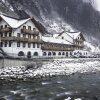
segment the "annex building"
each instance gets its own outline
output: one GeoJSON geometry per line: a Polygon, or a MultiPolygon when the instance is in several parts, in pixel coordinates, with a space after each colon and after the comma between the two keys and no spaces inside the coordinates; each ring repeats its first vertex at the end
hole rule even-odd
{"type": "Polygon", "coordinates": [[[21,20],[9,17],[4,15],[0,15],[0,50],[1,50],[0,52],[6,54],[6,56],[19,57],[31,58],[38,57],[69,57],[71,56],[73,51],[76,50],[83,50],[84,46],[84,43],[85,39],[82,33],[80,32],[64,32],[56,34],[50,35],[52,34],[44,34],[39,27],[38,28],[36,22],[34,22],[33,18],[23,19],[21,20]]]}

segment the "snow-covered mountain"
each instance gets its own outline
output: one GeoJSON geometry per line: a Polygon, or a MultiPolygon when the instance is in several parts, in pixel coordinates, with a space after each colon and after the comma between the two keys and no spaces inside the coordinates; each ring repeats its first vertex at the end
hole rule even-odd
{"type": "Polygon", "coordinates": [[[99,1],[97,0],[0,0],[0,11],[8,14],[9,12],[9,15],[14,16],[18,18],[24,18],[33,17],[33,16],[39,20],[48,30],[49,32],[53,33],[57,32],[57,33],[62,31],[65,30],[75,31],[77,30],[82,32],[87,37],[88,41],[93,43],[96,45],[98,45],[100,41],[99,39],[100,37],[100,18],[99,5],[97,9],[97,5],[99,1]]]}
{"type": "Polygon", "coordinates": [[[100,48],[97,46],[93,45],[93,44],[88,42],[84,42],[85,48],[85,50],[96,53],[100,53],[100,48]]]}

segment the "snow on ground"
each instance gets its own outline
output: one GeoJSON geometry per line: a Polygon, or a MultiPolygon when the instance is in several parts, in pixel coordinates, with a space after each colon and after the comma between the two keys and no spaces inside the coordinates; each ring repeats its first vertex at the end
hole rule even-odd
{"type": "Polygon", "coordinates": [[[34,77],[38,78],[43,77],[50,76],[50,77],[54,75],[70,75],[76,73],[82,73],[95,72],[99,72],[100,70],[100,60],[99,58],[95,58],[89,59],[91,58],[87,59],[89,58],[83,59],[84,58],[76,59],[72,59],[68,58],[70,59],[55,59],[54,61],[48,62],[44,62],[43,65],[40,66],[43,66],[35,69],[33,68],[26,69],[26,67],[24,66],[9,67],[1,69],[0,70],[0,77],[2,78],[6,78],[10,77],[15,78],[34,78],[34,77]]]}

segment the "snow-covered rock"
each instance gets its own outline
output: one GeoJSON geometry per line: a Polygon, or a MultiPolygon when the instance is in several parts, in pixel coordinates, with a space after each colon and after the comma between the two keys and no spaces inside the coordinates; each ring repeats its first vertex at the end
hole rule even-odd
{"type": "Polygon", "coordinates": [[[27,71],[25,66],[17,66],[9,67],[1,69],[0,70],[0,78],[22,78],[20,79],[24,78],[22,79],[27,78],[36,78],[47,77],[47,76],[51,77],[57,75],[70,75],[76,73],[87,73],[91,72],[92,73],[96,72],[100,72],[100,59],[98,58],[93,59],[89,58],[83,59],[85,58],[80,58],[82,59],[55,59],[55,60],[51,62],[47,62],[42,65],[43,66],[36,69],[33,68],[29,69],[27,69],[27,71]]]}

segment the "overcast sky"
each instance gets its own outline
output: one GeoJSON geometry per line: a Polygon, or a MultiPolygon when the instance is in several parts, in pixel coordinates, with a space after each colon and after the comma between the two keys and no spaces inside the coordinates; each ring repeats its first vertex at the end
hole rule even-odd
{"type": "Polygon", "coordinates": [[[82,0],[85,2],[90,2],[97,11],[100,11],[100,0],[82,0]]]}
{"type": "Polygon", "coordinates": [[[94,0],[94,6],[99,12],[100,10],[100,0],[94,0]]]}

